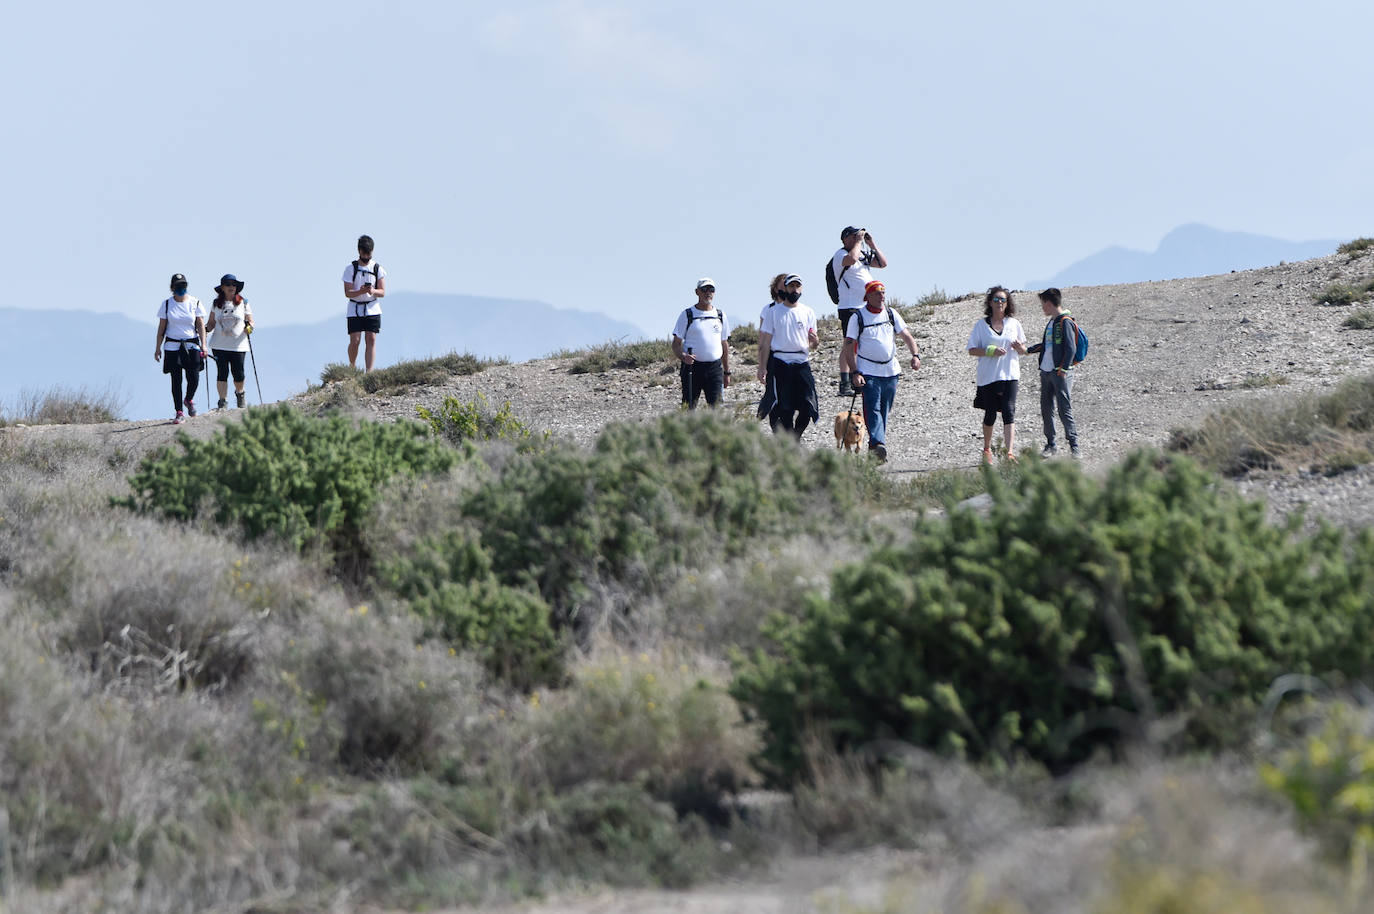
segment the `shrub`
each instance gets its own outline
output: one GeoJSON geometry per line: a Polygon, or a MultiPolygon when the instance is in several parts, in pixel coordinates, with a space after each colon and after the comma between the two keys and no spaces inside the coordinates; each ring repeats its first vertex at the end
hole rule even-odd
{"type": "Polygon", "coordinates": [[[568,370],[570,374],[601,373],[614,369],[631,369],[669,362],[672,358],[672,352],[667,340],[645,340],[632,342],[612,341],[580,351],[565,350],[553,354],[553,358],[573,358],[568,370]]]}
{"type": "Polygon", "coordinates": [[[932,309],[938,306],[949,303],[950,299],[946,292],[937,286],[932,288],[932,291],[921,296],[917,301],[916,306],[923,309],[932,309]]]}
{"type": "Polygon", "coordinates": [[[733,327],[729,336],[729,344],[735,352],[744,351],[740,354],[748,354],[748,350],[756,350],[759,342],[759,329],[752,323],[733,327]]]}
{"type": "MultiPolygon", "coordinates": [[[[469,441],[508,440],[520,444],[528,444],[533,436],[533,430],[517,418],[511,410],[509,401],[505,401],[500,409],[493,413],[488,409],[485,395],[479,391],[476,400],[465,403],[452,396],[446,397],[435,412],[423,407],[417,407],[418,416],[430,425],[434,432],[457,446],[469,441]]],[[[548,439],[547,432],[542,438],[548,439]]]]}
{"type": "Polygon", "coordinates": [[[1168,446],[1169,450],[1184,452],[1208,466],[1230,476],[1240,475],[1255,469],[1272,469],[1295,464],[1323,471],[1348,463],[1350,455],[1374,448],[1374,375],[1344,379],[1329,393],[1291,397],[1223,410],[1207,417],[1198,429],[1173,431],[1168,446]]]}
{"type": "Polygon", "coordinates": [[[506,360],[482,358],[471,354],[452,352],[442,356],[425,359],[402,361],[390,366],[365,373],[355,367],[339,363],[332,363],[323,370],[321,377],[323,383],[353,379],[357,379],[366,393],[395,393],[414,386],[435,386],[445,383],[452,377],[476,374],[494,365],[507,364],[506,360]]]}
{"type": "Polygon", "coordinates": [[[492,559],[475,538],[465,530],[450,531],[417,543],[408,556],[388,561],[379,577],[382,584],[406,600],[410,611],[426,622],[429,632],[478,657],[494,676],[522,690],[563,680],[564,645],[552,628],[548,604],[535,593],[502,585],[492,573],[492,559]]]}
{"type": "Polygon", "coordinates": [[[359,533],[380,485],[393,476],[435,473],[449,469],[458,459],[454,451],[430,439],[426,427],[412,423],[351,423],[341,417],[313,418],[284,406],[248,411],[240,423],[226,424],[220,434],[204,442],[179,434],[180,455],[167,448],[148,456],[130,479],[133,494],[114,502],[139,511],[155,511],[174,519],[190,519],[207,510],[218,524],[236,524],[249,540],[270,534],[297,549],[319,547],[331,550],[340,570],[355,570],[367,562],[359,533]]]}
{"type": "Polygon", "coordinates": [[[753,781],[750,759],[758,744],[753,732],[742,724],[738,709],[723,687],[687,667],[655,663],[645,654],[638,660],[624,659],[579,669],[574,686],[543,701],[533,722],[541,770],[552,788],[561,793],[576,785],[600,780],[639,784],[657,799],[671,803],[680,815],[696,813],[721,826],[730,821],[725,799],[753,781]]]}
{"type": "Polygon", "coordinates": [[[778,618],[770,631],[776,647],[739,660],[733,692],[765,725],[765,760],[780,777],[794,778],[803,768],[803,745],[811,728],[841,751],[885,736],[958,755],[1007,760],[1023,755],[1056,766],[1075,763],[1099,747],[1144,734],[1156,714],[1192,715],[1192,737],[1208,740],[1208,718],[1248,707],[1280,672],[1359,674],[1374,666],[1374,645],[1360,634],[1374,625],[1374,533],[1350,542],[1329,528],[1308,539],[1265,523],[1263,504],[1243,500],[1189,461],[1136,452],[1099,482],[1037,462],[1024,468],[1015,489],[989,475],[990,512],[956,511],[946,518],[922,518],[910,544],[876,548],[867,560],[835,571],[829,594],[815,594],[797,618],[778,618]]]}
{"type": "Polygon", "coordinates": [[[111,391],[95,393],[84,388],[72,389],[59,386],[42,393],[21,391],[13,415],[0,417],[0,426],[15,424],[39,425],[52,424],[96,424],[113,422],[119,420],[123,406],[123,398],[111,391]]]}
{"type": "Polygon", "coordinates": [[[1332,305],[1349,305],[1354,303],[1362,297],[1361,291],[1355,287],[1344,283],[1332,283],[1315,296],[1315,302],[1332,305]]]}
{"type": "Polygon", "coordinates": [[[1372,248],[1374,248],[1374,238],[1362,237],[1339,245],[1337,249],[1337,253],[1352,255],[1352,257],[1372,248]]]}
{"type": "Polygon", "coordinates": [[[1374,308],[1363,308],[1348,315],[1341,324],[1347,329],[1362,330],[1370,330],[1374,329],[1374,308]]]}

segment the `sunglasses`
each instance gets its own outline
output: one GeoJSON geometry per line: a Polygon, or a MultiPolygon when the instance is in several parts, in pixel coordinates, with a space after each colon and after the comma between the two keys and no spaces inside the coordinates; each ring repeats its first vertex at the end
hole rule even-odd
{"type": "Polygon", "coordinates": [[[1001,296],[995,296],[990,300],[994,303],[1006,303],[1007,299],[1001,296]]]}

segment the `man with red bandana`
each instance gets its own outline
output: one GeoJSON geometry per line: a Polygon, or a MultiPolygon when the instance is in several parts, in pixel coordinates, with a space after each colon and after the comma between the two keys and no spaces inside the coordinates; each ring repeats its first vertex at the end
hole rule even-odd
{"type": "Polygon", "coordinates": [[[886,306],[885,285],[875,280],[867,283],[864,289],[864,306],[851,317],[847,327],[842,352],[843,366],[849,370],[853,386],[862,393],[864,418],[869,432],[868,450],[881,463],[887,459],[886,428],[902,368],[896,352],[896,342],[900,337],[911,354],[911,370],[919,370],[921,362],[915,341],[900,314],[886,306]]]}

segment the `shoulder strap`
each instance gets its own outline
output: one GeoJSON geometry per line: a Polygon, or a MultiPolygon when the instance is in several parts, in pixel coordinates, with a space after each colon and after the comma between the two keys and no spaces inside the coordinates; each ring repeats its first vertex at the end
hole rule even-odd
{"type": "Polygon", "coordinates": [[[353,272],[352,277],[350,281],[352,283],[356,283],[356,279],[360,268],[359,265],[359,261],[356,259],[352,261],[353,272]]]}

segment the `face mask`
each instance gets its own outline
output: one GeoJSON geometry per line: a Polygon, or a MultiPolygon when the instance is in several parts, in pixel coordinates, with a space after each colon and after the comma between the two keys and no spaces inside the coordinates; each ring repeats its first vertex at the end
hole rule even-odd
{"type": "Polygon", "coordinates": [[[798,302],[800,298],[800,292],[784,292],[783,295],[784,300],[794,304],[798,302]]]}
{"type": "Polygon", "coordinates": [[[187,287],[179,287],[174,289],[173,290],[173,296],[184,296],[187,291],[187,287]]]}

